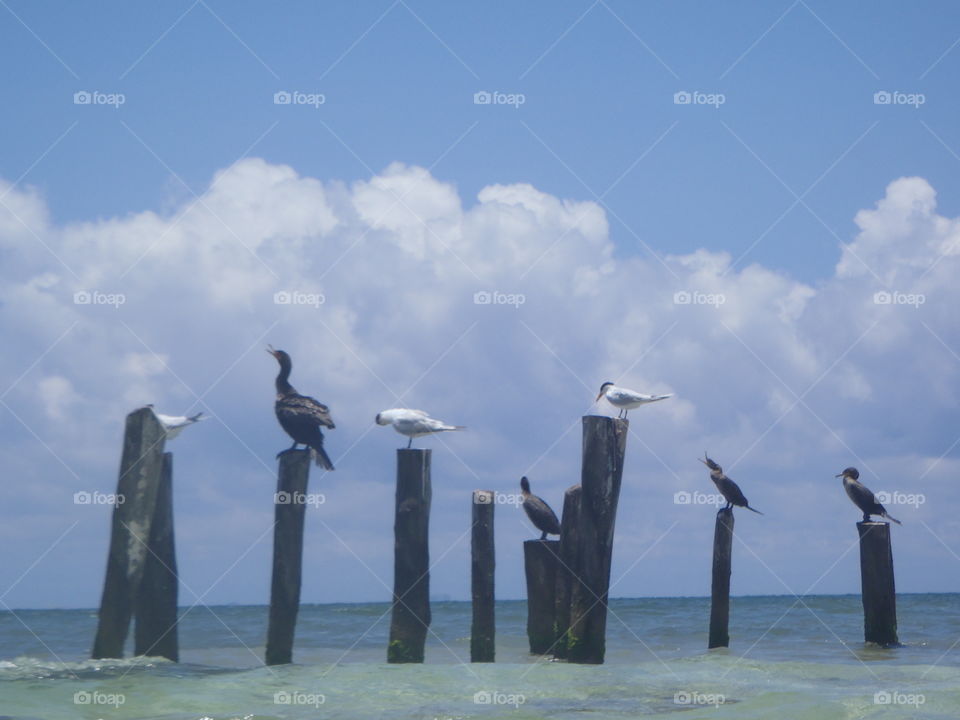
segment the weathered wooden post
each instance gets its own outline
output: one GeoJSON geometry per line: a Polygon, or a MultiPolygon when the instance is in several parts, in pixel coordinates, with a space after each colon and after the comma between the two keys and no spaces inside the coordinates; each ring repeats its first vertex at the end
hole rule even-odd
{"type": "Polygon", "coordinates": [[[619,496],[629,421],[602,416],[584,416],[583,421],[582,489],[577,559],[578,581],[573,584],[570,625],[567,636],[568,661],[580,663],[599,664],[604,661],[607,607],[616,513],[619,496]]]}
{"type": "Polygon", "coordinates": [[[577,574],[577,549],[581,494],[582,490],[580,485],[574,485],[565,492],[561,521],[561,533],[559,543],[559,561],[557,571],[555,618],[556,622],[554,656],[560,658],[567,658],[567,634],[570,624],[570,607],[573,582],[577,574]]]}
{"type": "Polygon", "coordinates": [[[395,545],[394,586],[390,635],[387,657],[389,663],[423,662],[425,640],[431,620],[429,593],[429,558],[428,535],[431,498],[431,449],[406,449],[397,450],[397,479],[395,503],[395,545]]]}
{"type": "Polygon", "coordinates": [[[864,632],[865,642],[876,643],[883,646],[899,646],[897,627],[895,584],[891,541],[889,524],[882,522],[858,522],[857,526],[860,540],[860,555],[862,600],[864,611],[864,632]]]}
{"type": "Polygon", "coordinates": [[[157,495],[155,510],[148,543],[149,549],[146,559],[135,611],[135,654],[164,657],[175,662],[179,661],[177,621],[178,579],[175,549],[172,482],[173,454],[167,451],[162,458],[162,467],[157,495]]]}
{"type": "Polygon", "coordinates": [[[719,511],[716,516],[713,555],[711,595],[711,609],[708,648],[729,647],[729,634],[728,629],[732,544],[734,528],[734,517],[731,507],[719,511]]]}
{"type": "Polygon", "coordinates": [[[495,571],[494,522],[495,493],[487,490],[474,490],[472,498],[471,579],[472,597],[471,662],[495,662],[495,608],[494,579],[495,571]]]}
{"type": "Polygon", "coordinates": [[[274,497],[275,515],[271,596],[265,658],[267,666],[292,663],[292,651],[300,598],[304,524],[311,455],[310,450],[297,450],[284,453],[280,458],[276,493],[274,497]]]}
{"type": "Polygon", "coordinates": [[[550,652],[555,644],[555,629],[557,569],[559,562],[559,541],[537,539],[524,541],[524,554],[527,591],[527,630],[530,652],[534,654],[544,654],[550,652]]]}
{"type": "Polygon", "coordinates": [[[122,657],[131,618],[136,604],[148,553],[148,547],[160,480],[166,433],[150,408],[144,407],[127,415],[122,455],[115,503],[112,515],[110,547],[96,633],[92,653],[93,659],[122,657]]]}

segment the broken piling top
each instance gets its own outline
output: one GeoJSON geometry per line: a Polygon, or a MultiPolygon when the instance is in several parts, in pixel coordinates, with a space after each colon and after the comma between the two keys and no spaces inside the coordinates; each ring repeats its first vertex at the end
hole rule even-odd
{"type": "Polygon", "coordinates": [[[899,646],[896,611],[896,597],[890,525],[884,522],[861,522],[856,523],[859,535],[862,601],[864,612],[864,641],[888,647],[899,646]]]}
{"type": "Polygon", "coordinates": [[[112,512],[111,537],[97,632],[92,653],[92,658],[121,658],[144,572],[161,479],[166,432],[149,406],[127,414],[116,496],[117,500],[112,512]]]}
{"type": "Polygon", "coordinates": [[[494,580],[495,569],[494,524],[495,492],[487,490],[476,490],[472,492],[471,565],[472,616],[471,633],[471,662],[493,662],[495,658],[495,603],[494,580]]]}

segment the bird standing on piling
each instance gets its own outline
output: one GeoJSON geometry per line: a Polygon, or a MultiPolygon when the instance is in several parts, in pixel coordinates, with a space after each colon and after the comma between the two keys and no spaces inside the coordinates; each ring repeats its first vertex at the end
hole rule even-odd
{"type": "Polygon", "coordinates": [[[180,434],[184,428],[207,419],[201,412],[193,416],[172,416],[166,415],[156,412],[152,404],[145,405],[150,408],[156,418],[164,429],[166,434],[166,440],[171,441],[180,434]]]}
{"type": "Polygon", "coordinates": [[[529,480],[524,476],[520,480],[523,501],[522,505],[527,515],[536,528],[542,532],[541,540],[547,540],[547,534],[560,535],[561,527],[558,518],[550,506],[539,497],[531,493],[529,480]]]}
{"type": "Polygon", "coordinates": [[[407,448],[411,447],[414,438],[446,431],[453,431],[466,429],[462,426],[450,425],[439,420],[431,418],[425,411],[403,408],[394,408],[382,411],[376,415],[375,422],[380,426],[392,425],[397,432],[410,438],[407,448]]]}
{"type": "Polygon", "coordinates": [[[705,459],[697,459],[709,468],[710,472],[710,476],[716,487],[726,500],[727,504],[722,510],[727,510],[734,506],[744,507],[758,514],[764,515],[763,513],[749,506],[749,503],[739,487],[735,482],[724,474],[721,466],[709,458],[705,451],[705,459]]]}
{"type": "Polygon", "coordinates": [[[888,514],[883,505],[878,502],[873,492],[859,481],[859,471],[853,467],[848,467],[835,477],[842,478],[844,488],[849,498],[863,513],[863,522],[870,522],[870,515],[876,515],[886,518],[899,525],[903,523],[888,514]]]}
{"type": "Polygon", "coordinates": [[[291,357],[284,351],[268,346],[267,351],[280,363],[280,371],[275,381],[276,391],[275,412],[281,426],[294,441],[291,447],[277,454],[277,457],[296,449],[298,444],[304,444],[312,450],[316,464],[327,470],[335,470],[333,465],[323,446],[323,436],[320,426],[335,429],[328,407],[311,397],[300,395],[289,382],[289,377],[292,367],[291,357]]]}
{"type": "Polygon", "coordinates": [[[611,382],[604,382],[596,399],[597,402],[603,397],[620,410],[618,417],[626,418],[627,412],[640,406],[672,397],[672,394],[660,395],[651,395],[616,386],[611,382]]]}

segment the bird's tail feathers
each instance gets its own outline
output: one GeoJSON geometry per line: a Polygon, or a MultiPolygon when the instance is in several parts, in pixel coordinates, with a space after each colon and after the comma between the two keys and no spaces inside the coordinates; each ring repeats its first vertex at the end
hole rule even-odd
{"type": "Polygon", "coordinates": [[[190,417],[186,418],[192,422],[196,422],[198,421],[208,419],[205,417],[201,417],[205,414],[202,412],[200,412],[193,416],[188,416],[190,417]]]}
{"type": "Polygon", "coordinates": [[[745,507],[750,510],[758,514],[765,515],[762,512],[753,508],[748,505],[745,506],[745,507]]]}
{"type": "Polygon", "coordinates": [[[333,464],[329,457],[322,446],[318,447],[311,447],[311,451],[314,456],[315,464],[322,467],[328,471],[332,471],[335,469],[333,464]]]}
{"type": "Polygon", "coordinates": [[[885,511],[884,511],[882,515],[882,516],[895,523],[899,525],[902,525],[901,521],[898,520],[890,515],[885,511]]]}
{"type": "Polygon", "coordinates": [[[468,428],[465,426],[455,426],[447,425],[442,428],[442,430],[447,431],[451,431],[464,430],[468,428]]]}

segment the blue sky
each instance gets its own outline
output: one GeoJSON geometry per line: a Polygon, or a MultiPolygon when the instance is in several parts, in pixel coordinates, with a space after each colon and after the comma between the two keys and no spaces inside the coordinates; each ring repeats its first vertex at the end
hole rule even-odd
{"type": "MultiPolygon", "coordinates": [[[[0,453],[9,473],[0,504],[2,545],[30,550],[2,555],[0,591],[9,607],[92,606],[99,598],[109,510],[69,504],[76,490],[113,491],[123,414],[148,401],[169,412],[204,411],[215,418],[175,442],[179,545],[188,604],[209,588],[205,602],[265,602],[267,592],[272,455],[286,443],[271,414],[273,362],[261,349],[268,341],[293,353],[295,386],[330,403],[339,428],[329,436],[338,472],[312,481],[329,501],[309,517],[304,601],[383,599],[389,582],[393,451],[399,437],[370,425],[376,411],[402,402],[471,427],[468,434],[422,443],[435,451],[434,589],[455,598],[467,597],[466,503],[474,486],[512,492],[523,472],[554,507],[577,476],[579,418],[605,379],[678,397],[634,415],[616,557],[622,595],[704,594],[712,513],[674,505],[673,492],[712,489],[696,457],[708,448],[768,516],[744,518],[735,593],[856,591],[855,554],[843,553],[857,517],[832,475],[857,464],[873,489],[927,494],[927,504],[903,508],[901,590],[960,590],[937,566],[960,561],[960,526],[936,508],[957,502],[955,436],[960,338],[954,321],[960,132],[957,127],[960,9],[953,3],[567,3],[526,3],[512,8],[429,2],[337,3],[4,3],[0,5],[0,53],[6,61],[0,122],[0,327],[8,340],[0,369],[0,453]],[[324,294],[322,307],[277,307],[272,295],[286,290],[324,294]],[[520,308],[474,306],[473,292],[522,293],[520,308]],[[119,308],[75,305],[77,291],[123,294],[119,308]],[[678,307],[676,292],[724,296],[721,307],[678,307]],[[474,104],[480,91],[523,95],[522,106],[474,104]],[[81,91],[123,95],[122,106],[73,103],[81,91]],[[323,95],[316,106],[274,104],[280,91],[323,95]],[[922,304],[872,302],[876,292],[924,296],[922,304]],[[720,97],[715,104],[675,104],[678,91],[720,97]],[[877,92],[897,93],[906,103],[876,104],[877,92]],[[789,517],[789,538],[773,528],[789,517]]],[[[533,534],[513,507],[498,515],[498,581],[503,597],[522,596],[519,541],[533,534]]]]}

